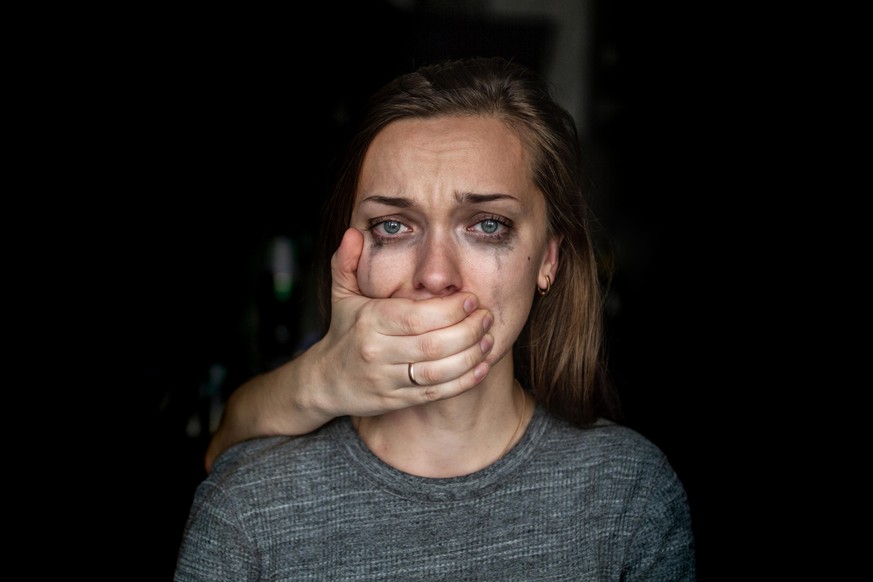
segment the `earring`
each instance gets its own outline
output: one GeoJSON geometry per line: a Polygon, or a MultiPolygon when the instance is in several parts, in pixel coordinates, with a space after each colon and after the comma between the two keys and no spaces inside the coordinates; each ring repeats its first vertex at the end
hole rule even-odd
{"type": "Polygon", "coordinates": [[[540,296],[544,296],[550,291],[551,285],[551,281],[550,277],[546,274],[547,284],[545,288],[545,289],[537,287],[537,290],[540,296]]]}

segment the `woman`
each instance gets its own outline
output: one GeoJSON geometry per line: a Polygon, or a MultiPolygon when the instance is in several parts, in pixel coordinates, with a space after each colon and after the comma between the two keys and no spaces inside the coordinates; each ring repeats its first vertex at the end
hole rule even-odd
{"type": "MultiPolygon", "coordinates": [[[[321,363],[342,370],[345,365],[370,371],[361,381],[378,385],[377,368],[387,383],[418,386],[415,405],[395,402],[332,419],[309,435],[252,439],[226,450],[198,489],[179,556],[176,580],[335,579],[694,579],[695,572],[692,535],[685,492],[662,452],[640,435],[611,421],[613,397],[602,359],[602,297],[581,182],[580,151],[572,118],[551,99],[547,87],[527,69],[501,59],[474,59],[433,65],[394,80],[373,97],[328,205],[324,249],[340,249],[333,261],[333,274],[356,272],[355,283],[333,281],[333,295],[322,294],[328,308],[366,297],[429,303],[449,300],[443,327],[427,319],[408,325],[409,330],[435,327],[418,337],[423,359],[391,361],[398,354],[381,344],[364,349],[363,361],[383,363],[372,368],[334,357],[321,363]],[[356,270],[339,263],[352,261],[360,249],[356,270]],[[471,314],[461,320],[458,305],[471,314]]],[[[330,318],[330,330],[307,356],[338,354],[348,323],[330,318]]]]}

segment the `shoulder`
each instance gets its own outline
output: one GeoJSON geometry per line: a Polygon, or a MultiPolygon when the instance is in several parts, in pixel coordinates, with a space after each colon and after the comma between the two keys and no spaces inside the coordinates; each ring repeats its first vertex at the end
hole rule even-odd
{"type": "Polygon", "coordinates": [[[238,443],[223,453],[215,462],[212,471],[199,487],[202,495],[231,498],[238,502],[243,502],[253,495],[261,501],[271,496],[271,491],[279,492],[285,490],[288,482],[308,477],[310,473],[319,472],[336,457],[337,446],[328,425],[312,433],[300,436],[282,436],[257,438],[238,443]],[[292,475],[297,478],[291,481],[288,475],[292,475]]]}
{"type": "Polygon", "coordinates": [[[275,458],[282,455],[282,450],[290,446],[295,437],[281,436],[255,438],[238,443],[229,448],[216,459],[209,477],[215,480],[225,480],[240,473],[273,466],[275,458]]]}
{"type": "Polygon", "coordinates": [[[545,435],[545,441],[540,450],[541,458],[536,461],[543,467],[547,465],[558,468],[563,473],[573,471],[579,479],[591,480],[596,483],[599,491],[615,496],[674,498],[684,503],[685,492],[682,484],[664,452],[650,440],[636,430],[604,419],[586,427],[579,427],[550,415],[545,435]]]}
{"type": "Polygon", "coordinates": [[[583,457],[590,463],[607,462],[638,464],[652,464],[659,465],[667,461],[662,450],[642,434],[633,429],[608,420],[602,419],[591,425],[584,427],[579,427],[553,416],[551,416],[549,426],[548,437],[552,445],[558,445],[557,449],[573,449],[584,452],[583,457]]]}
{"type": "Polygon", "coordinates": [[[563,465],[560,476],[566,484],[575,478],[586,503],[606,515],[609,525],[601,530],[613,542],[620,538],[625,540],[626,555],[636,567],[648,573],[647,579],[693,579],[694,565],[694,546],[689,505],[685,489],[664,452],[640,432],[609,421],[600,421],[591,426],[582,428],[552,417],[549,423],[550,450],[563,451],[557,461],[563,465]],[[662,576],[654,572],[671,572],[662,576]]]}
{"type": "Polygon", "coordinates": [[[344,419],[335,419],[312,432],[298,436],[284,436],[262,437],[241,442],[231,447],[216,460],[211,475],[222,478],[228,478],[244,473],[260,472],[280,469],[285,465],[297,463],[313,457],[329,455],[335,451],[337,445],[336,426],[344,419]]]}

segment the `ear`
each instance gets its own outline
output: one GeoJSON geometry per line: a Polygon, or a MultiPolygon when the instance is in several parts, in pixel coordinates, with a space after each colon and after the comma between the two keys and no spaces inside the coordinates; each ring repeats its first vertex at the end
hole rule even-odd
{"type": "Polygon", "coordinates": [[[559,248],[563,237],[554,236],[550,238],[547,244],[546,250],[539,271],[537,282],[538,287],[542,289],[548,288],[550,284],[554,284],[558,265],[559,255],[559,248]],[[551,282],[546,278],[548,276],[551,282]]]}

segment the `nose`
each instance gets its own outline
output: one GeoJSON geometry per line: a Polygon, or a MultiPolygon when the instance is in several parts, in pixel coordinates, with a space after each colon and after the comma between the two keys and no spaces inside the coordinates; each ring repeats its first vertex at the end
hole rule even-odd
{"type": "Polygon", "coordinates": [[[462,287],[462,279],[460,265],[461,254],[456,241],[453,241],[451,235],[432,233],[423,243],[418,252],[414,283],[414,287],[417,293],[423,295],[440,297],[449,295],[459,291],[462,287]]]}

